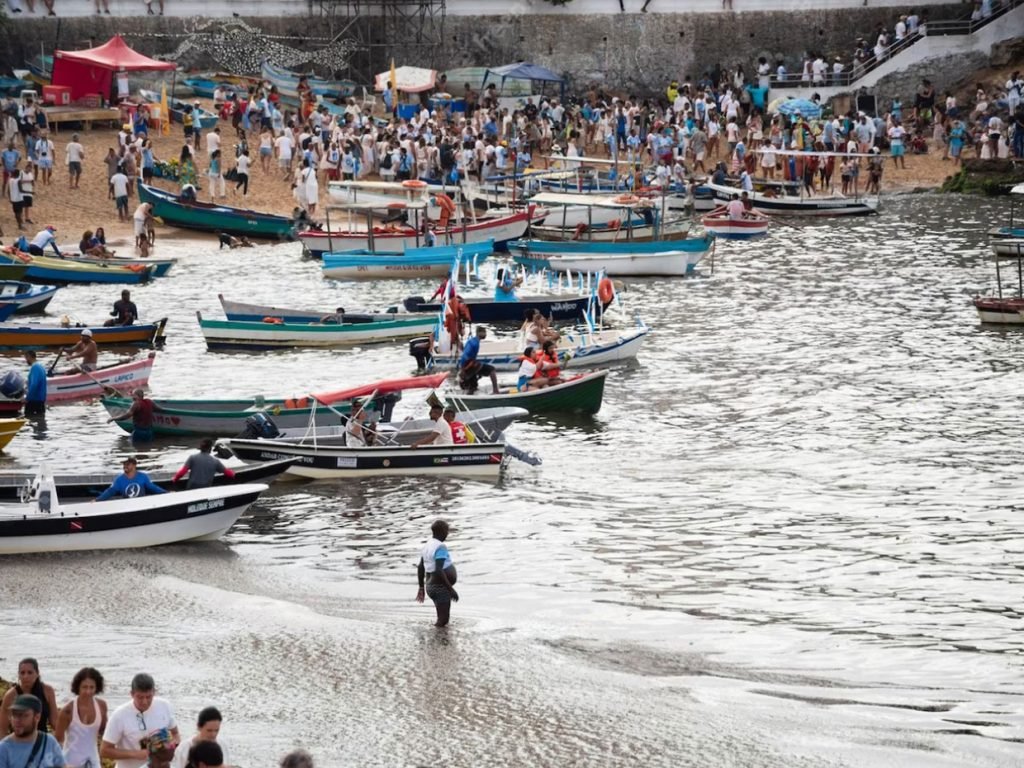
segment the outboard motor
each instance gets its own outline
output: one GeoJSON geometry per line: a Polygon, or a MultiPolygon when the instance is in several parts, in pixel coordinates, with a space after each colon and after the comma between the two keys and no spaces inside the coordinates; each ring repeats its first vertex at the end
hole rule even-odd
{"type": "Polygon", "coordinates": [[[403,306],[408,313],[416,312],[419,306],[428,302],[423,297],[419,296],[409,296],[403,302],[403,306]]]}
{"type": "Polygon", "coordinates": [[[6,373],[0,380],[0,394],[9,399],[16,400],[21,399],[25,393],[26,386],[24,377],[17,371],[11,370],[6,373]]]}
{"type": "Polygon", "coordinates": [[[432,336],[425,336],[412,339],[409,343],[409,354],[416,359],[418,370],[423,371],[427,370],[433,363],[432,344],[432,336]]]}
{"type": "Polygon", "coordinates": [[[238,437],[244,439],[272,439],[282,434],[271,418],[265,412],[257,412],[248,417],[245,422],[245,429],[238,437]]]}

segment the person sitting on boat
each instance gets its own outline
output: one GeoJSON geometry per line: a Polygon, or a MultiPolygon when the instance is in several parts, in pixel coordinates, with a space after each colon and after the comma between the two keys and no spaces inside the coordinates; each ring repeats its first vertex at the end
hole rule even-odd
{"type": "Polygon", "coordinates": [[[544,388],[550,383],[543,373],[538,354],[534,347],[527,347],[520,359],[521,364],[517,376],[517,388],[519,392],[544,388]]]}
{"type": "Polygon", "coordinates": [[[359,403],[353,403],[353,410],[348,419],[345,430],[345,446],[357,448],[373,445],[377,434],[369,423],[370,415],[364,403],[359,403]]]}
{"type": "Polygon", "coordinates": [[[153,401],[145,397],[144,389],[138,388],[133,391],[131,407],[120,416],[108,418],[107,423],[131,419],[133,427],[131,435],[133,442],[151,442],[153,438],[153,414],[155,407],[153,401]]]}
{"type": "Polygon", "coordinates": [[[47,246],[51,246],[58,257],[64,257],[56,242],[55,234],[57,230],[54,226],[50,225],[36,234],[30,242],[28,252],[34,256],[43,256],[47,246]]]}
{"type": "Polygon", "coordinates": [[[560,335],[557,330],[550,328],[546,318],[538,310],[531,308],[526,311],[524,323],[521,329],[526,345],[540,347],[544,341],[557,341],[560,335]]]}
{"type": "Polygon", "coordinates": [[[98,349],[91,329],[86,328],[81,331],[80,341],[70,350],[68,357],[69,360],[81,358],[80,368],[82,371],[91,372],[96,370],[98,357],[98,349]]]}
{"type": "Polygon", "coordinates": [[[475,393],[479,379],[485,376],[490,378],[492,385],[492,393],[498,394],[498,386],[495,368],[491,365],[482,363],[476,359],[480,350],[481,341],[487,337],[487,329],[482,326],[477,326],[475,335],[466,341],[462,354],[458,360],[459,373],[458,378],[459,386],[468,393],[475,393]]]}
{"type": "MultiPolygon", "coordinates": [[[[745,208],[743,203],[740,198],[739,194],[734,193],[726,207],[726,211],[730,220],[740,220],[744,218],[745,208]]],[[[744,192],[744,196],[748,193],[744,192]]]]}
{"type": "Polygon", "coordinates": [[[424,235],[425,247],[429,247],[431,248],[436,246],[437,238],[433,225],[428,222],[425,225],[425,231],[424,235]]]}
{"type": "Polygon", "coordinates": [[[434,425],[429,433],[411,444],[412,449],[428,445],[444,446],[453,444],[453,440],[452,431],[448,423],[443,416],[443,407],[439,402],[431,405],[429,413],[429,417],[434,423],[434,425]]]}
{"type": "Polygon", "coordinates": [[[337,307],[334,312],[323,316],[319,319],[319,324],[343,324],[345,321],[345,311],[344,307],[337,307]]]}
{"type": "Polygon", "coordinates": [[[716,167],[712,177],[712,183],[716,185],[723,185],[727,184],[726,167],[724,163],[720,162],[716,167]]]}
{"type": "Polygon", "coordinates": [[[494,295],[494,300],[498,302],[509,302],[518,300],[515,290],[522,282],[522,278],[514,276],[510,270],[502,267],[498,269],[497,276],[497,282],[494,295]]]}
{"type": "Polygon", "coordinates": [[[110,314],[113,319],[109,320],[104,323],[105,326],[129,326],[134,324],[138,319],[138,311],[136,306],[130,299],[130,290],[124,289],[121,293],[121,299],[114,304],[110,314]]]}
{"type": "Polygon", "coordinates": [[[138,471],[136,457],[129,457],[123,461],[123,473],[116,478],[110,487],[105,490],[92,501],[104,501],[113,497],[134,498],[149,495],[162,494],[168,492],[154,483],[146,473],[138,471]]]}
{"type": "Polygon", "coordinates": [[[552,385],[562,383],[559,357],[556,342],[550,340],[544,342],[542,349],[537,359],[539,371],[547,378],[548,385],[552,385]]]}
{"type": "Polygon", "coordinates": [[[182,186],[179,195],[180,202],[193,203],[197,201],[197,191],[195,186],[191,183],[187,183],[182,186]]]}
{"type": "Polygon", "coordinates": [[[469,439],[473,432],[463,423],[455,419],[457,413],[453,407],[447,406],[444,410],[443,415],[451,430],[453,443],[456,444],[466,444],[472,441],[469,439]]]}
{"type": "Polygon", "coordinates": [[[740,199],[744,209],[745,214],[753,214],[753,203],[750,197],[748,192],[744,190],[741,194],[740,199]]]}
{"type": "Polygon", "coordinates": [[[104,243],[95,235],[92,230],[86,230],[83,235],[80,241],[79,248],[82,255],[97,258],[108,258],[114,255],[114,252],[106,248],[104,243]]]}
{"type": "Polygon", "coordinates": [[[206,438],[201,441],[198,452],[189,456],[185,463],[173,477],[173,482],[179,482],[187,473],[188,477],[187,489],[205,488],[213,485],[214,478],[218,472],[223,474],[229,480],[234,479],[235,475],[234,471],[227,467],[218,459],[211,454],[214,443],[212,439],[206,438]]]}

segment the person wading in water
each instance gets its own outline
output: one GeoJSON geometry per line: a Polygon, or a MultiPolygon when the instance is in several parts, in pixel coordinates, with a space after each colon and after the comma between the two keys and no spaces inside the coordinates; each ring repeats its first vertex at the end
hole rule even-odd
{"type": "Polygon", "coordinates": [[[448,625],[450,618],[451,601],[458,602],[459,596],[454,587],[457,579],[456,571],[446,544],[450,529],[446,521],[438,519],[431,526],[432,538],[425,544],[417,569],[419,585],[416,601],[422,603],[426,594],[434,602],[437,618],[435,626],[444,627],[448,625]]]}

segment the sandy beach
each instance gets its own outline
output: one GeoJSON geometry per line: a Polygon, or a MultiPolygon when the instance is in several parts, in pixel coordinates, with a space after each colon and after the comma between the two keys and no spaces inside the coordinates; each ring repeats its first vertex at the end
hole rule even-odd
{"type": "MultiPolygon", "coordinates": [[[[65,148],[73,133],[66,128],[51,136],[56,148],[56,161],[51,185],[45,185],[37,181],[32,218],[34,225],[26,224],[24,232],[30,237],[39,229],[50,224],[58,228],[58,241],[65,243],[78,242],[84,230],[104,226],[108,239],[132,237],[131,223],[118,223],[114,202],[107,195],[105,158],[108,148],[117,147],[116,133],[113,127],[95,126],[90,130],[79,132],[80,141],[85,148],[86,155],[79,190],[69,189],[65,158],[65,148]]],[[[248,197],[234,195],[229,182],[226,204],[288,215],[296,205],[289,186],[275,167],[270,173],[263,172],[255,148],[258,144],[256,137],[250,136],[249,143],[253,159],[248,197]]],[[[883,191],[894,192],[936,187],[953,172],[952,164],[933,151],[930,155],[906,157],[907,170],[897,170],[888,162],[883,179],[883,191]]],[[[170,135],[164,136],[157,131],[150,132],[157,160],[168,160],[179,156],[184,141],[181,124],[173,124],[170,135]]],[[[231,166],[235,133],[229,122],[221,120],[220,126],[227,169],[231,166]]],[[[9,204],[0,207],[0,225],[8,241],[17,230],[9,204]]],[[[204,176],[207,166],[205,144],[198,154],[202,200],[210,199],[204,176]]],[[[157,179],[156,185],[176,190],[176,185],[157,179]]],[[[327,201],[326,184],[321,184],[321,205],[327,201]]],[[[161,228],[164,234],[173,233],[173,229],[161,228]]],[[[132,211],[137,201],[132,198],[129,206],[132,211]]]]}

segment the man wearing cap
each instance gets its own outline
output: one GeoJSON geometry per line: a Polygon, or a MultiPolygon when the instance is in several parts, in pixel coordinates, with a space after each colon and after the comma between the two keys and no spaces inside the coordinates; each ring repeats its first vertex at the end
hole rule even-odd
{"type": "Polygon", "coordinates": [[[115,768],[143,768],[150,756],[149,744],[155,737],[172,748],[181,741],[173,709],[165,699],[155,696],[155,683],[152,675],[141,673],[133,677],[131,687],[131,701],[125,703],[112,712],[102,736],[100,755],[103,759],[115,760],[115,768]]]}
{"type": "Polygon", "coordinates": [[[111,485],[97,496],[93,501],[104,501],[113,497],[128,498],[135,498],[147,495],[154,495],[166,493],[167,491],[154,483],[146,473],[137,470],[137,459],[131,455],[122,464],[123,472],[115,479],[111,485]]]}
{"type": "Polygon", "coordinates": [[[97,367],[98,349],[93,337],[93,333],[90,329],[86,328],[82,330],[80,340],[70,351],[68,356],[69,361],[76,358],[81,358],[82,361],[80,365],[81,370],[89,372],[95,371],[97,367]]]}
{"type": "Polygon", "coordinates": [[[35,695],[23,694],[16,697],[10,708],[10,718],[12,733],[0,742],[0,768],[62,768],[66,765],[60,745],[53,736],[38,729],[43,704],[35,695]]]}
{"type": "Polygon", "coordinates": [[[30,243],[29,248],[29,254],[36,256],[43,256],[46,247],[51,245],[58,258],[63,256],[57,245],[55,236],[56,228],[50,225],[36,234],[30,243]]]}

